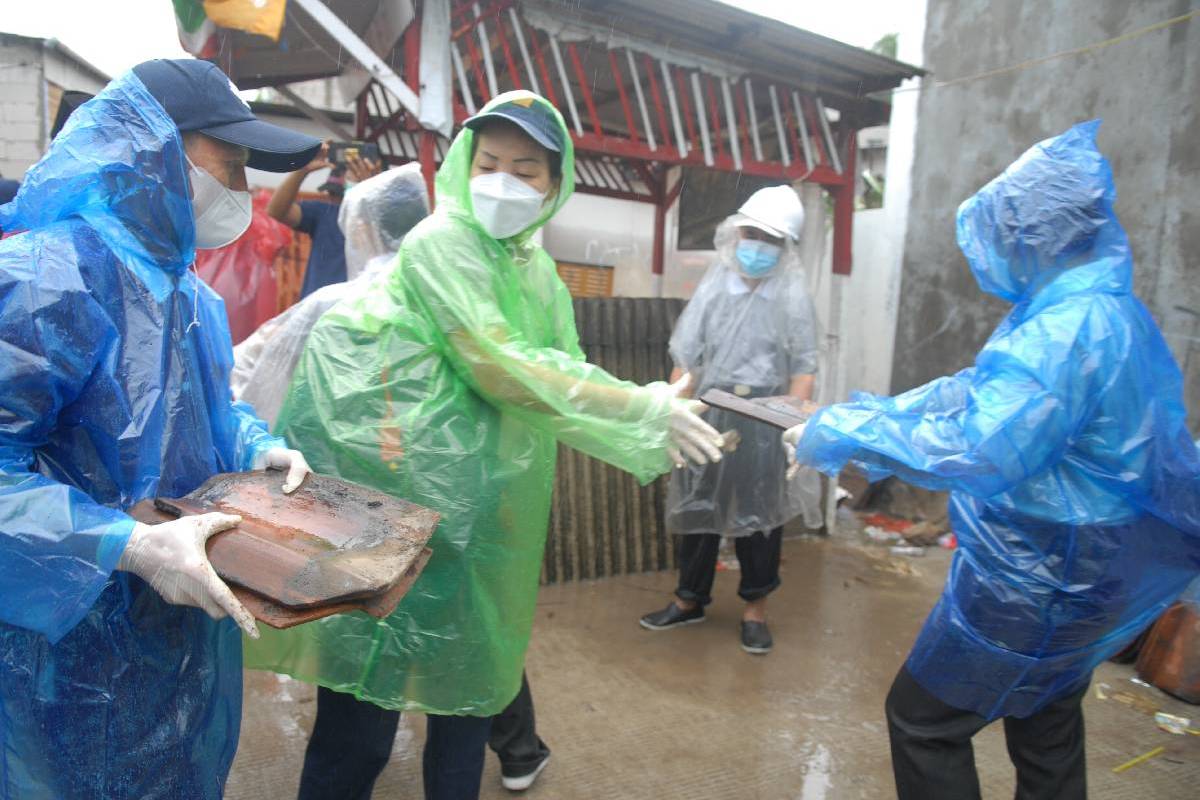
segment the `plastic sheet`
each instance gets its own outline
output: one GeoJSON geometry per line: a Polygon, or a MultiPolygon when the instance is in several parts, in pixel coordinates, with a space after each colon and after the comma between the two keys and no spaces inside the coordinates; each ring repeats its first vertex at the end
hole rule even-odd
{"type": "Polygon", "coordinates": [[[240,635],[232,621],[215,622],[196,608],[169,605],[135,575],[113,571],[134,524],[122,510],[147,497],[185,495],[214,473],[248,468],[259,449],[284,444],[229,394],[230,340],[221,300],[192,273],[194,230],[182,143],[174,125],[132,72],[124,75],[76,112],[40,162],[30,169],[16,199],[0,211],[0,226],[28,229],[0,245],[0,541],[0,798],[219,798],[236,746],[241,704],[240,635]]]}
{"type": "Polygon", "coordinates": [[[273,426],[311,329],[320,317],[344,298],[354,294],[356,285],[370,281],[394,262],[404,235],[429,212],[425,182],[417,162],[411,163],[382,173],[354,186],[346,195],[339,209],[338,222],[344,236],[348,281],[322,287],[263,325],[234,349],[235,363],[231,380],[234,396],[250,404],[261,418],[273,426]]]}
{"type": "Polygon", "coordinates": [[[959,208],[958,241],[982,288],[1016,303],[976,358],[974,367],[890,399],[863,395],[815,415],[798,444],[798,458],[832,475],[850,460],[876,480],[890,473],[927,488],[951,489],[951,523],[959,544],[944,593],[920,635],[907,664],[920,683],[949,704],[992,718],[1004,715],[1026,716],[1085,683],[1094,667],[1135,637],[1172,602],[1200,570],[1200,460],[1185,427],[1181,374],[1151,316],[1131,292],[1133,266],[1128,241],[1112,209],[1116,194],[1109,165],[1095,147],[1096,120],[1036,145],[959,208]]]}
{"type": "MultiPolygon", "coordinates": [[[[719,225],[715,237],[717,257],[677,321],[669,346],[676,366],[692,373],[695,398],[714,388],[748,398],[786,395],[793,377],[816,374],[818,367],[816,319],[797,243],[786,241],[779,262],[769,277],[753,285],[742,277],[735,254],[739,216],[735,214],[719,225]]],[[[769,531],[800,515],[808,527],[820,527],[820,475],[812,469],[802,469],[791,481],[785,477],[786,459],[777,429],[716,408],[708,410],[704,419],[720,431],[738,430],[740,446],[720,462],[674,470],[670,479],[666,517],[667,529],[676,534],[707,533],[737,536],[769,531]]]]}
{"type": "MultiPolygon", "coordinates": [[[[670,400],[664,384],[641,387],[616,379],[584,360],[576,334],[570,297],[548,255],[532,241],[533,232],[564,204],[573,190],[574,157],[560,116],[553,112],[569,148],[563,153],[561,186],[535,225],[503,243],[488,236],[473,216],[468,185],[473,132],[463,129],[455,139],[436,178],[437,209],[405,238],[397,268],[326,313],[313,329],[280,416],[279,429],[301,446],[314,469],[376,488],[441,512],[443,520],[429,544],[434,556],[395,614],[382,622],[351,614],[286,631],[269,631],[246,647],[247,666],[286,673],[388,707],[444,714],[496,715],[519,691],[543,555],[558,440],[649,480],[671,468],[667,453],[670,400]]],[[[529,92],[511,92],[495,97],[488,107],[519,97],[550,106],[529,92]]]]}
{"type": "Polygon", "coordinates": [[[265,210],[271,196],[269,190],[260,190],[254,194],[252,221],[246,232],[234,242],[217,250],[197,250],[195,265],[197,274],[224,299],[232,340],[236,344],[245,339],[258,327],[276,315],[278,308],[278,291],[274,263],[280,252],[291,243],[292,233],[288,227],[268,216],[265,210]]]}

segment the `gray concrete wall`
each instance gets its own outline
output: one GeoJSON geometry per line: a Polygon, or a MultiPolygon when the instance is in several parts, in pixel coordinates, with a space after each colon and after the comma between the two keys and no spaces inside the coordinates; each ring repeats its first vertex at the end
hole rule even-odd
{"type": "Polygon", "coordinates": [[[55,84],[58,88],[98,93],[107,82],[94,69],[90,69],[59,49],[43,47],[41,40],[0,34],[0,174],[20,181],[26,169],[42,157],[54,113],[49,101],[47,82],[55,84]]]}
{"type": "Polygon", "coordinates": [[[1012,0],[928,0],[924,65],[934,73],[920,99],[910,210],[906,237],[892,389],[899,392],[967,365],[1008,306],[980,293],[953,238],[956,206],[1031,145],[1085,119],[1103,118],[1098,143],[1113,165],[1118,193],[1117,211],[1133,243],[1137,292],[1161,325],[1185,373],[1194,433],[1200,426],[1200,198],[1200,17],[1130,40],[1006,74],[939,88],[930,85],[1098,42],[1199,9],[1200,0],[1049,0],[1037,4],[1012,0]]]}
{"type": "Polygon", "coordinates": [[[0,173],[7,178],[20,180],[27,168],[41,157],[43,142],[42,76],[41,71],[42,55],[40,47],[23,40],[0,39],[0,173]]]}

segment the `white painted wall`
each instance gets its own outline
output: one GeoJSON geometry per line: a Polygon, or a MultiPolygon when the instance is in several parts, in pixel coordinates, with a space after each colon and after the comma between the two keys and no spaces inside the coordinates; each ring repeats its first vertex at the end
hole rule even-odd
{"type": "MultiPolygon", "coordinates": [[[[917,108],[921,78],[905,80],[898,92],[893,93],[889,133],[883,222],[878,225],[883,229],[862,245],[875,250],[873,274],[876,280],[879,304],[872,308],[879,315],[874,325],[880,338],[878,352],[874,348],[869,360],[871,365],[863,374],[862,389],[882,394],[890,393],[905,239],[907,231],[917,128],[917,108]]],[[[917,65],[922,65],[927,3],[922,2],[905,18],[905,27],[898,31],[898,60],[917,65]]],[[[860,234],[856,229],[855,248],[859,248],[860,234]]]]}
{"type": "MultiPolygon", "coordinates": [[[[829,380],[821,381],[820,403],[844,401],[853,390],[888,395],[891,385],[904,244],[906,234],[917,121],[918,79],[910,79],[893,96],[889,126],[884,208],[857,211],[854,220],[852,275],[845,277],[831,274],[831,240],[826,240],[821,271],[814,277],[814,300],[819,318],[828,325],[831,320],[841,319],[840,330],[828,329],[827,358],[837,358],[837,363],[828,365],[829,380]],[[831,304],[839,293],[832,288],[840,283],[840,315],[832,313],[831,304]]],[[[907,18],[908,28],[899,31],[899,60],[921,64],[926,9],[923,5],[907,18]]]]}
{"type": "MultiPolygon", "coordinates": [[[[614,295],[627,297],[655,297],[652,271],[654,208],[646,204],[576,193],[545,228],[544,247],[557,260],[614,267],[614,295]]],[[[711,251],[676,251],[676,246],[677,205],[667,214],[665,236],[663,296],[689,298],[714,255],[711,251]]]]}

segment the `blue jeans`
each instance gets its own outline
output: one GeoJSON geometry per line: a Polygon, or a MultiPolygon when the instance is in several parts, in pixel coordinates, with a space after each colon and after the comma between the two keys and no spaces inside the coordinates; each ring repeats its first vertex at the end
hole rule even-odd
{"type": "MultiPolygon", "coordinates": [[[[297,800],[370,800],[375,781],[387,763],[400,718],[400,712],[387,710],[346,694],[318,687],[317,716],[306,752],[297,800]]],[[[487,743],[493,720],[489,717],[427,715],[427,737],[423,757],[424,800],[470,800],[478,797],[487,743]]]]}

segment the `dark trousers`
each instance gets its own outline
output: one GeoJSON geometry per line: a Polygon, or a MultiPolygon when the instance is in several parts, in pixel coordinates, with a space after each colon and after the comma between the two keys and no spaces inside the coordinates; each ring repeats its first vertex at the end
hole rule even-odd
{"type": "Polygon", "coordinates": [[[527,678],[523,675],[521,689],[512,702],[499,714],[492,718],[492,726],[488,744],[500,759],[502,774],[507,777],[519,777],[529,774],[550,754],[550,750],[537,734],[533,702],[527,678]]]}
{"type": "MultiPolygon", "coordinates": [[[[918,684],[906,668],[902,668],[894,681],[886,702],[893,767],[899,800],[977,800],[981,797],[971,738],[989,722],[981,716],[949,706],[918,684]]],[[[1075,693],[1053,702],[1028,718],[1005,717],[1003,721],[1008,751],[1017,773],[1016,800],[1086,800],[1086,778],[1082,702],[1087,686],[1075,693]]]]}
{"type": "MultiPolygon", "coordinates": [[[[749,602],[765,598],[780,585],[779,570],[781,554],[782,528],[775,528],[768,533],[758,532],[734,539],[736,553],[740,567],[739,597],[749,602]]],[[[680,599],[704,606],[710,604],[721,538],[718,534],[678,534],[679,581],[676,594],[680,599]]]]}
{"type": "MultiPolygon", "coordinates": [[[[550,753],[535,731],[532,700],[527,681],[523,678],[521,690],[508,708],[494,718],[428,715],[426,745],[422,756],[425,800],[469,800],[479,795],[486,743],[499,755],[504,775],[525,775],[550,753]]],[[[401,714],[319,686],[317,698],[317,715],[305,756],[297,800],[370,800],[373,785],[388,762],[401,714]]]]}

